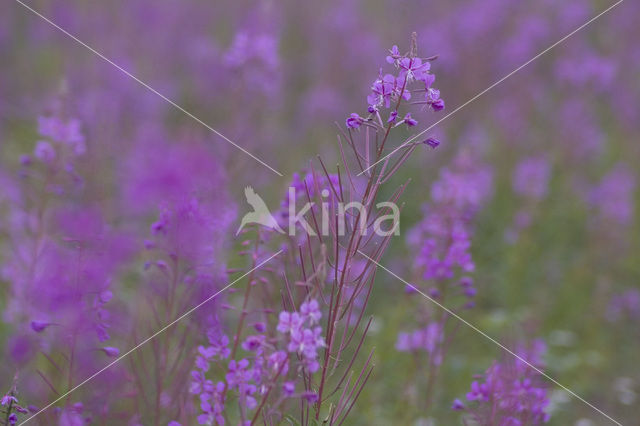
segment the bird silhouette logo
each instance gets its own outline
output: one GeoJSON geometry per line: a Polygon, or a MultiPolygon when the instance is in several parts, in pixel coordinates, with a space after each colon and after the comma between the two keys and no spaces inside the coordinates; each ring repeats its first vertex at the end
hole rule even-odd
{"type": "Polygon", "coordinates": [[[236,237],[247,224],[256,223],[271,229],[273,229],[280,233],[285,233],[279,225],[276,220],[270,212],[266,204],[260,196],[255,192],[251,186],[247,186],[244,191],[247,202],[253,207],[253,211],[245,214],[236,233],[236,237]]]}

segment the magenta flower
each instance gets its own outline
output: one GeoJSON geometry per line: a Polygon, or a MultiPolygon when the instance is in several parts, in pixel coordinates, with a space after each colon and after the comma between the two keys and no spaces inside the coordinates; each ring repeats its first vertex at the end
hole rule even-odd
{"type": "Polygon", "coordinates": [[[0,400],[0,405],[4,406],[8,405],[12,403],[16,403],[17,405],[18,401],[17,398],[11,395],[4,395],[0,400]]]}
{"type": "MultiPolygon", "coordinates": [[[[453,409],[465,409],[476,422],[483,424],[490,420],[499,420],[499,425],[514,425],[525,424],[539,425],[548,421],[551,416],[545,411],[549,404],[547,393],[540,380],[540,374],[528,365],[519,360],[514,361],[510,358],[503,362],[495,362],[479,379],[472,382],[470,391],[466,395],[468,401],[475,402],[467,407],[454,403],[453,409]]],[[[521,346],[517,351],[519,355],[538,368],[542,368],[541,353],[544,349],[544,342],[537,340],[525,350],[521,346]]]]}
{"type": "Polygon", "coordinates": [[[285,395],[286,396],[290,397],[294,394],[295,390],[295,384],[296,383],[288,381],[290,382],[284,382],[283,385],[283,392],[285,395]]]}
{"type": "Polygon", "coordinates": [[[457,411],[461,411],[465,409],[465,405],[459,399],[455,399],[452,405],[452,410],[457,411]]]}
{"type": "Polygon", "coordinates": [[[356,113],[352,113],[346,120],[346,124],[347,128],[354,129],[356,129],[360,127],[365,120],[365,119],[361,117],[356,113]]]}
{"type": "Polygon", "coordinates": [[[49,326],[52,325],[48,322],[40,321],[31,321],[31,327],[35,332],[39,333],[43,331],[49,326]]]}
{"type": "Polygon", "coordinates": [[[44,163],[49,164],[53,163],[56,157],[56,151],[50,143],[46,141],[38,141],[34,150],[34,156],[38,159],[44,163]]]}
{"type": "Polygon", "coordinates": [[[389,50],[390,54],[386,58],[387,63],[392,64],[396,64],[397,66],[398,61],[401,56],[397,45],[393,45],[391,49],[389,50]]]}
{"type": "Polygon", "coordinates": [[[264,335],[251,335],[253,336],[248,336],[242,344],[242,348],[248,351],[255,352],[259,351],[264,345],[266,339],[264,335]]]}
{"type": "Polygon", "coordinates": [[[112,347],[104,347],[100,349],[108,356],[111,357],[116,357],[118,356],[120,352],[118,348],[112,347]]]}
{"type": "Polygon", "coordinates": [[[434,138],[429,138],[422,142],[425,144],[429,146],[434,149],[438,147],[440,145],[440,141],[434,138]]]}
{"type": "Polygon", "coordinates": [[[298,313],[292,313],[284,311],[279,314],[279,322],[277,328],[278,331],[282,333],[286,333],[298,331],[299,327],[302,325],[303,320],[298,313]]]}
{"type": "Polygon", "coordinates": [[[308,319],[309,323],[313,325],[319,321],[322,315],[317,300],[312,299],[307,302],[304,302],[300,307],[300,314],[307,319],[308,319]]]}
{"type": "Polygon", "coordinates": [[[369,105],[373,107],[379,107],[383,105],[387,108],[389,108],[391,104],[391,96],[395,93],[396,85],[396,79],[392,74],[387,74],[382,77],[378,78],[373,84],[371,89],[372,93],[367,98],[369,105]]]}
{"type": "Polygon", "coordinates": [[[535,201],[540,200],[546,195],[551,173],[551,165],[549,161],[546,157],[528,157],[521,161],[516,167],[513,177],[513,188],[515,192],[522,196],[527,197],[535,201]]]}
{"type": "Polygon", "coordinates": [[[397,125],[405,123],[408,127],[412,127],[417,125],[418,123],[419,122],[411,117],[411,113],[407,113],[401,122],[400,121],[397,125]]]}
{"type": "Polygon", "coordinates": [[[422,62],[421,58],[410,58],[406,57],[399,60],[400,72],[398,78],[401,79],[407,78],[408,81],[417,80],[424,80],[430,68],[430,62],[422,62]]]}
{"type": "Polygon", "coordinates": [[[474,380],[471,385],[471,390],[467,393],[466,397],[469,401],[480,400],[489,401],[489,386],[485,383],[480,383],[474,380]]]}

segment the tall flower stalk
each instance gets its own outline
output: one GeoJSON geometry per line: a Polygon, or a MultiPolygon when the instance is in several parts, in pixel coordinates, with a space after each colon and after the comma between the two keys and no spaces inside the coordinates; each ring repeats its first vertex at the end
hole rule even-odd
{"type": "Polygon", "coordinates": [[[284,254],[259,277],[250,275],[243,294],[239,299],[239,318],[231,330],[237,330],[231,339],[219,327],[216,338],[209,337],[210,346],[199,349],[203,355],[193,373],[192,392],[200,396],[202,413],[197,419],[202,424],[223,424],[237,419],[246,424],[279,422],[296,412],[296,421],[303,425],[321,421],[331,424],[343,424],[373,372],[373,350],[361,357],[372,318],[366,318],[366,308],[375,278],[375,262],[380,260],[391,238],[399,232],[398,223],[389,219],[398,212],[396,205],[408,182],[397,188],[385,202],[380,202],[381,188],[399,169],[413,151],[423,143],[434,148],[440,143],[432,138],[422,142],[406,143],[406,130],[418,125],[413,109],[443,110],[444,102],[433,85],[435,77],[429,72],[432,58],[419,58],[414,34],[409,51],[403,55],[395,45],[386,59],[396,73],[380,74],[373,82],[366,115],[350,114],[338,137],[341,164],[331,173],[321,158],[302,173],[294,176],[277,218],[281,228],[289,229],[288,236],[269,231],[264,235],[245,227],[241,244],[251,256],[251,266],[277,246],[284,254]],[[295,214],[295,208],[302,203],[310,207],[301,214],[295,214]],[[233,400],[237,402],[237,417],[230,411],[233,400]],[[360,207],[345,208],[350,202],[360,207]],[[387,157],[396,148],[396,155],[387,157]]]}

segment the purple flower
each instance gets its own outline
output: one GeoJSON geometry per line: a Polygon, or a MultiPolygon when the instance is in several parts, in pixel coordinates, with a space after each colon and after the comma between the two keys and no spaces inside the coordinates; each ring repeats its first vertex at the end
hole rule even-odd
{"type": "Polygon", "coordinates": [[[312,404],[318,401],[318,395],[316,392],[310,391],[306,391],[302,392],[301,397],[311,404],[312,404]]]}
{"type": "Polygon", "coordinates": [[[364,123],[365,119],[361,117],[356,113],[352,113],[346,120],[346,124],[347,128],[353,129],[357,129],[358,128],[364,123]]]}
{"type": "Polygon", "coordinates": [[[455,399],[453,403],[451,408],[455,411],[459,411],[464,410],[465,406],[459,399],[455,399]]]}
{"type": "Polygon", "coordinates": [[[300,314],[306,318],[309,322],[312,325],[318,322],[322,315],[317,300],[312,299],[307,302],[302,303],[300,307],[300,314]]]}
{"type": "Polygon", "coordinates": [[[277,329],[279,332],[290,335],[287,345],[288,352],[294,352],[302,356],[302,363],[307,370],[312,373],[316,372],[319,368],[319,364],[317,360],[317,354],[318,348],[323,347],[325,344],[322,334],[322,328],[318,326],[311,328],[321,318],[321,314],[317,300],[311,299],[302,304],[300,310],[300,315],[297,313],[281,312],[279,316],[279,323],[277,329]]]}
{"type": "Polygon", "coordinates": [[[404,118],[398,125],[404,123],[406,123],[408,127],[412,127],[417,125],[418,123],[419,122],[411,117],[411,113],[407,113],[404,118]]]}
{"type": "Polygon", "coordinates": [[[410,58],[406,57],[399,60],[400,72],[398,78],[403,79],[406,77],[408,81],[417,80],[424,80],[430,67],[430,62],[422,62],[421,58],[410,58]]]}
{"type": "Polygon", "coordinates": [[[386,57],[386,59],[387,63],[392,64],[397,64],[397,62],[400,57],[401,56],[397,45],[393,45],[391,49],[389,50],[390,54],[390,55],[386,57]]]}
{"type": "Polygon", "coordinates": [[[48,322],[42,321],[37,321],[33,320],[35,321],[31,321],[31,327],[35,332],[39,333],[43,331],[49,326],[52,325],[48,322]]]}
{"type": "Polygon", "coordinates": [[[265,336],[261,335],[251,335],[253,336],[248,336],[242,344],[242,348],[245,350],[255,352],[259,351],[263,346],[265,342],[265,336]]]}
{"type": "Polygon", "coordinates": [[[368,96],[367,100],[370,106],[374,107],[378,107],[383,105],[387,108],[389,108],[391,103],[391,97],[394,93],[396,85],[396,79],[392,74],[387,74],[382,77],[378,78],[373,84],[371,89],[372,93],[368,96]]]}
{"type": "Polygon", "coordinates": [[[478,383],[477,381],[473,381],[471,385],[471,389],[466,396],[469,401],[479,400],[483,400],[488,401],[489,399],[489,389],[487,384],[483,383],[478,383]]]}
{"type": "Polygon", "coordinates": [[[73,407],[68,407],[70,408],[63,409],[59,421],[59,426],[82,426],[86,424],[85,420],[77,408],[73,407]]]}
{"type": "Polygon", "coordinates": [[[294,332],[298,330],[302,323],[302,319],[298,313],[291,313],[284,311],[279,314],[279,322],[277,326],[277,330],[282,333],[294,332]]]}
{"type": "Polygon", "coordinates": [[[44,163],[48,164],[53,163],[56,157],[56,153],[53,147],[49,142],[45,141],[38,141],[34,150],[34,156],[38,159],[44,163]]]}
{"type": "Polygon", "coordinates": [[[288,371],[288,358],[286,351],[276,351],[269,356],[267,362],[268,366],[272,371],[272,372],[276,374],[280,371],[282,375],[286,375],[288,371]],[[287,364],[287,365],[283,366],[283,364],[287,364]]]}
{"type": "Polygon", "coordinates": [[[288,381],[283,383],[283,392],[285,396],[290,397],[295,393],[295,383],[293,382],[288,381]]]}
{"type": "Polygon", "coordinates": [[[425,144],[429,146],[434,149],[438,147],[440,145],[440,141],[434,138],[429,138],[422,142],[425,144]]]}
{"type": "Polygon", "coordinates": [[[427,74],[423,80],[425,84],[425,88],[426,92],[425,95],[425,99],[428,105],[435,111],[439,111],[444,109],[445,105],[444,101],[440,97],[440,91],[436,89],[431,87],[435,80],[435,75],[431,74],[427,74]]]}
{"type": "Polygon", "coordinates": [[[120,352],[118,348],[112,347],[107,347],[109,346],[101,348],[101,349],[107,356],[112,357],[116,357],[118,356],[120,352]]]}
{"type": "Polygon", "coordinates": [[[8,405],[12,403],[17,404],[18,402],[17,398],[11,395],[4,395],[0,400],[0,405],[4,406],[8,405]]]}
{"type": "Polygon", "coordinates": [[[440,363],[439,347],[442,342],[444,337],[441,325],[436,322],[431,322],[424,328],[415,330],[411,333],[399,332],[396,344],[396,350],[403,352],[410,352],[425,351],[430,355],[435,356],[434,360],[436,364],[440,363]]]}
{"type": "Polygon", "coordinates": [[[621,226],[627,226],[632,222],[634,213],[634,194],[636,186],[636,176],[625,165],[619,164],[603,177],[600,183],[592,189],[588,196],[588,200],[592,207],[598,214],[598,218],[621,226]]]}
{"type": "Polygon", "coordinates": [[[520,195],[527,197],[533,200],[539,200],[543,198],[547,192],[551,169],[549,161],[546,157],[530,157],[523,160],[517,165],[513,178],[513,190],[520,195]]]}
{"type": "MultiPolygon", "coordinates": [[[[480,377],[472,382],[470,391],[467,395],[467,399],[474,403],[465,408],[461,403],[457,405],[470,412],[476,420],[483,424],[490,419],[502,419],[504,425],[529,424],[538,425],[549,421],[549,414],[545,411],[549,403],[546,390],[542,385],[539,373],[522,362],[515,362],[510,358],[501,363],[496,362],[480,377]]],[[[523,358],[533,360],[535,366],[535,360],[540,357],[540,351],[544,350],[542,341],[536,339],[528,350],[518,350],[523,358]]]]}
{"type": "Polygon", "coordinates": [[[80,121],[76,119],[71,119],[66,122],[56,117],[41,117],[38,118],[38,124],[39,132],[42,136],[47,137],[56,142],[70,143],[71,144],[85,141],[80,129],[80,121]]]}
{"type": "Polygon", "coordinates": [[[257,322],[253,324],[254,329],[258,332],[260,333],[264,333],[266,330],[266,324],[263,322],[257,322]]]}

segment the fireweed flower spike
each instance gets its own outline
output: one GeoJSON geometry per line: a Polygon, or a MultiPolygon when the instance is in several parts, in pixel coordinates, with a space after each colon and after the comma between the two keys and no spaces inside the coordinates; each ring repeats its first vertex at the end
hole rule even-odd
{"type": "MultiPolygon", "coordinates": [[[[107,227],[100,212],[90,203],[83,205],[74,200],[84,196],[85,181],[79,172],[86,152],[80,121],[57,112],[38,118],[39,137],[44,139],[36,142],[34,156],[28,161],[21,161],[19,199],[32,201],[16,203],[11,214],[16,219],[10,233],[13,249],[1,274],[11,284],[10,295],[3,319],[20,330],[16,345],[9,353],[7,362],[19,365],[26,374],[36,368],[39,382],[43,384],[36,392],[29,388],[30,397],[45,401],[86,377],[89,372],[98,370],[105,362],[98,352],[103,351],[109,355],[119,351],[115,346],[104,346],[111,338],[109,331],[113,322],[110,286],[117,271],[128,258],[131,250],[128,241],[118,232],[107,227]]],[[[118,372],[108,372],[103,379],[106,385],[122,384],[118,372]]],[[[96,390],[94,395],[105,404],[110,404],[109,390],[106,386],[96,390]]],[[[50,413],[52,423],[56,423],[69,415],[69,410],[50,413]]]]}
{"type": "MultiPolygon", "coordinates": [[[[475,266],[470,252],[474,217],[492,193],[492,173],[490,168],[482,163],[477,152],[468,149],[458,153],[451,166],[443,169],[431,188],[431,202],[424,206],[424,219],[408,233],[407,243],[417,255],[414,261],[413,268],[416,278],[414,282],[423,284],[425,293],[442,303],[447,303],[451,309],[469,309],[475,306],[476,290],[472,276],[475,266]]],[[[439,310],[434,311],[420,302],[416,308],[416,315],[423,324],[411,331],[398,333],[396,349],[401,352],[408,352],[424,359],[428,366],[424,398],[430,406],[438,373],[445,357],[448,339],[446,335],[448,317],[439,310]]],[[[427,144],[437,148],[438,143],[432,142],[427,144]]],[[[409,294],[416,292],[407,288],[409,294]]]]}
{"type": "Polygon", "coordinates": [[[21,406],[16,396],[17,393],[16,386],[17,377],[15,377],[11,390],[0,399],[0,421],[5,425],[10,426],[8,425],[14,426],[17,422],[19,418],[18,415],[27,414],[29,410],[21,406]]]}
{"type": "MultiPolygon", "coordinates": [[[[291,225],[304,232],[287,235],[260,228],[244,227],[239,235],[240,254],[253,265],[277,247],[285,252],[279,263],[249,276],[244,288],[230,294],[223,307],[236,315],[236,321],[223,319],[223,311],[217,311],[197,349],[191,369],[189,392],[196,397],[198,424],[236,424],[277,423],[295,414],[302,425],[325,419],[328,424],[341,424],[347,418],[373,371],[372,351],[363,356],[365,337],[372,322],[365,314],[375,275],[373,264],[357,253],[361,251],[378,260],[382,255],[393,233],[377,234],[371,231],[373,224],[366,221],[363,229],[358,216],[362,211],[346,216],[345,223],[331,220],[324,222],[323,217],[336,218],[340,204],[346,200],[360,201],[366,211],[378,205],[379,187],[398,170],[402,163],[388,165],[372,173],[368,180],[356,183],[355,174],[383,156],[383,147],[395,134],[396,123],[414,126],[417,122],[410,111],[411,85],[422,88],[430,70],[429,62],[416,56],[415,41],[410,54],[400,55],[397,48],[392,49],[389,62],[395,67],[395,74],[381,72],[373,84],[366,117],[353,112],[346,120],[339,139],[342,164],[331,173],[321,159],[300,174],[295,174],[275,218],[284,230],[291,225]],[[291,202],[312,204],[301,216],[291,217],[291,202]],[[378,134],[380,146],[370,143],[374,133],[378,134]]],[[[151,230],[162,239],[173,221],[170,215],[162,215],[151,230]]],[[[152,263],[152,269],[164,274],[170,271],[170,258],[162,264],[152,263]]],[[[427,338],[436,346],[441,333],[434,327],[427,338]]],[[[393,193],[388,201],[395,203],[406,187],[406,182],[393,193]]],[[[153,242],[148,247],[157,247],[159,243],[153,242]]]]}
{"type": "MultiPolygon", "coordinates": [[[[471,383],[470,390],[466,395],[467,405],[463,404],[461,400],[455,399],[451,409],[458,411],[465,411],[465,418],[478,424],[496,424],[501,426],[530,425],[541,425],[549,421],[550,416],[547,412],[547,408],[550,402],[540,374],[521,361],[509,358],[499,362],[494,362],[484,374],[478,377],[471,383]]],[[[545,368],[542,360],[546,347],[542,340],[535,340],[527,347],[519,349],[518,355],[540,369],[545,368]]]]}

